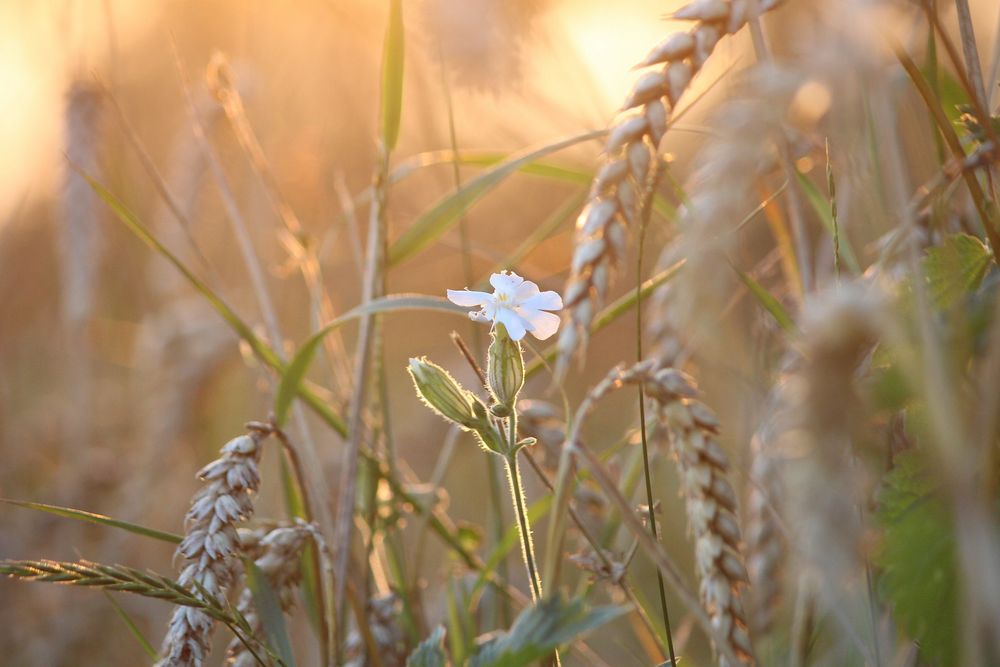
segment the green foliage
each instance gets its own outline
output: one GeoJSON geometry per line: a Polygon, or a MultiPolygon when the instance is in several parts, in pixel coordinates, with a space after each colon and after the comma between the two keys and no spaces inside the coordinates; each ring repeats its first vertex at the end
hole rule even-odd
{"type": "Polygon", "coordinates": [[[451,194],[446,196],[424,213],[396,239],[389,250],[388,261],[390,266],[398,264],[425,248],[450,229],[473,204],[505,181],[508,176],[543,157],[559,150],[602,136],[603,132],[588,132],[546,145],[541,148],[513,155],[509,159],[482,173],[451,194]]]}
{"type": "Polygon", "coordinates": [[[958,577],[954,536],[947,507],[934,493],[933,486],[918,451],[898,456],[896,467],[887,475],[879,500],[878,520],[884,531],[884,542],[876,560],[882,570],[880,589],[906,633],[920,644],[922,657],[937,664],[955,664],[958,648],[959,629],[958,606],[958,577]]]}
{"type": "Polygon", "coordinates": [[[397,294],[376,299],[352,309],[328,323],[310,337],[300,346],[295,355],[284,371],[275,397],[274,408],[276,421],[280,427],[286,422],[291,403],[300,390],[300,386],[323,339],[332,332],[348,322],[366,315],[380,313],[417,310],[431,310],[449,312],[464,316],[468,310],[453,304],[441,297],[407,294],[397,294]]]}
{"type": "Polygon", "coordinates": [[[923,268],[934,303],[940,308],[947,309],[955,305],[968,294],[976,290],[981,282],[991,261],[991,253],[985,244],[977,238],[966,234],[957,234],[948,238],[943,244],[928,249],[923,262],[923,268]]]}
{"type": "Polygon", "coordinates": [[[576,599],[569,602],[558,596],[545,599],[519,614],[509,632],[502,634],[482,645],[470,661],[470,667],[521,667],[552,654],[557,648],[625,613],[628,609],[609,606],[586,609],[582,600],[576,599]]]}
{"type": "Polygon", "coordinates": [[[70,508],[40,503],[7,499],[0,498],[0,502],[28,509],[40,511],[70,519],[112,527],[143,536],[178,545],[182,539],[181,535],[157,530],[98,514],[70,508]]]}
{"type": "Polygon", "coordinates": [[[779,326],[786,332],[792,332],[796,329],[792,318],[778,299],[752,277],[748,274],[733,266],[740,279],[758,302],[774,319],[779,326]]]}
{"type": "Polygon", "coordinates": [[[393,150],[398,140],[402,107],[404,57],[404,31],[401,0],[391,0],[389,19],[384,44],[381,89],[381,117],[382,139],[387,150],[393,150]]]}
{"type": "Polygon", "coordinates": [[[262,571],[256,564],[248,560],[246,564],[246,583],[253,596],[253,601],[268,643],[270,647],[285,667],[295,667],[295,662],[285,623],[284,614],[278,596],[262,571]]]}
{"type": "Polygon", "coordinates": [[[428,638],[420,643],[407,659],[406,663],[406,667],[445,667],[447,664],[447,656],[443,648],[443,642],[445,631],[444,626],[437,626],[428,638]]]}

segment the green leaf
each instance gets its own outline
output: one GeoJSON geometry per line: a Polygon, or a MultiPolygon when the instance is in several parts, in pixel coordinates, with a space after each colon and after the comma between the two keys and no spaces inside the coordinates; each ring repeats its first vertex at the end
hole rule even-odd
{"type": "Polygon", "coordinates": [[[947,238],[943,244],[928,249],[923,260],[923,267],[931,296],[938,307],[946,309],[955,305],[966,295],[974,291],[979,286],[991,261],[991,254],[986,245],[977,238],[966,234],[957,234],[947,238]]]}
{"type": "Polygon", "coordinates": [[[429,637],[420,643],[407,659],[406,663],[406,667],[445,667],[447,664],[447,656],[443,648],[443,641],[445,633],[445,628],[439,625],[434,630],[429,637]]]}
{"type": "Polygon", "coordinates": [[[393,150],[397,144],[399,133],[402,107],[404,56],[404,32],[401,0],[390,0],[389,20],[385,36],[382,66],[381,91],[381,115],[382,139],[387,150],[393,150]]]}
{"type": "Polygon", "coordinates": [[[851,245],[846,237],[842,232],[838,234],[835,225],[829,200],[820,191],[813,181],[800,172],[796,171],[799,184],[815,214],[831,238],[839,238],[839,253],[853,274],[860,274],[860,267],[856,256],[851,245]]]}
{"type": "Polygon", "coordinates": [[[266,576],[254,562],[246,560],[246,583],[252,594],[255,607],[266,637],[269,646],[275,653],[285,667],[295,667],[295,662],[285,623],[284,614],[277,595],[266,576]]]}
{"type": "Polygon", "coordinates": [[[274,410],[277,423],[280,427],[286,421],[292,400],[298,394],[302,381],[323,338],[330,333],[346,323],[369,314],[416,310],[428,310],[441,311],[459,315],[466,315],[468,309],[453,304],[443,297],[407,294],[396,294],[376,299],[352,309],[328,323],[310,337],[301,345],[283,373],[276,393],[274,410]]]}
{"type": "Polygon", "coordinates": [[[751,293],[765,310],[770,313],[780,327],[787,332],[795,332],[795,326],[793,320],[777,298],[762,286],[748,274],[733,266],[733,270],[737,273],[741,280],[751,293]]]}
{"type": "Polygon", "coordinates": [[[519,153],[466,183],[462,187],[440,200],[402,233],[390,247],[388,261],[390,266],[398,264],[425,248],[456,224],[462,214],[476,202],[503,182],[508,176],[545,156],[568,147],[603,136],[603,130],[576,135],[544,146],[540,148],[519,153]]]}
{"type": "Polygon", "coordinates": [[[41,511],[66,518],[117,528],[136,534],[174,544],[178,544],[183,540],[182,536],[172,533],[157,530],[98,514],[76,509],[40,503],[0,498],[0,502],[23,508],[41,511]]]}
{"type": "Polygon", "coordinates": [[[953,664],[959,649],[958,577],[955,540],[948,510],[944,502],[934,494],[934,488],[917,451],[897,456],[897,465],[886,477],[879,499],[880,508],[877,517],[884,530],[884,542],[875,562],[883,569],[879,586],[883,596],[891,605],[898,620],[909,636],[920,643],[922,658],[941,665],[953,664]]]}
{"type": "Polygon", "coordinates": [[[158,658],[158,653],[156,650],[146,638],[128,613],[114,598],[109,592],[103,591],[106,598],[120,618],[143,649],[146,654],[155,662],[158,658]]]}
{"type": "Polygon", "coordinates": [[[567,644],[595,628],[620,616],[628,611],[625,607],[608,606],[586,609],[580,598],[567,603],[560,595],[543,600],[519,614],[510,630],[481,646],[469,663],[470,667],[522,667],[550,655],[560,646],[567,644]]]}

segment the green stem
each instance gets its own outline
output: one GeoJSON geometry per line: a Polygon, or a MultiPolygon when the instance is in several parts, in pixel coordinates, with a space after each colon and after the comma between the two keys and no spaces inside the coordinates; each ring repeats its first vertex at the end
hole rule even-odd
{"type": "MultiPolygon", "coordinates": [[[[643,361],[643,337],[641,300],[639,296],[642,283],[642,263],[646,229],[650,211],[650,203],[665,169],[664,162],[659,162],[651,178],[649,190],[640,222],[636,276],[636,341],[637,361],[643,361]]],[[[642,460],[650,530],[654,540],[659,541],[655,514],[649,462],[646,421],[644,386],[640,383],[638,389],[642,460]]],[[[673,667],[677,665],[662,571],[657,567],[656,569],[659,597],[670,664],[673,667]]]]}
{"type": "Polygon", "coordinates": [[[509,419],[508,430],[510,453],[505,458],[511,492],[518,521],[519,533],[522,549],[522,554],[526,567],[531,588],[533,601],[538,602],[542,597],[542,590],[535,557],[531,534],[519,468],[516,456],[517,430],[517,417],[515,412],[509,419]]]}

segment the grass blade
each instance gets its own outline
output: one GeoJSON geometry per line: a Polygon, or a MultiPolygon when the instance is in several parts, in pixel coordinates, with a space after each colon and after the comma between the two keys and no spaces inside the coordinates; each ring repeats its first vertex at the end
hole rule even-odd
{"type": "Polygon", "coordinates": [[[300,347],[284,371],[275,398],[274,410],[278,426],[283,425],[286,420],[293,398],[299,393],[300,385],[323,338],[344,324],[367,315],[389,312],[416,310],[432,310],[448,312],[459,315],[466,315],[467,309],[455,305],[441,297],[418,295],[398,294],[379,298],[350,310],[327,324],[307,339],[300,347]]]}
{"type": "Polygon", "coordinates": [[[781,328],[787,332],[795,332],[795,326],[791,317],[778,299],[749,275],[731,264],[733,269],[738,275],[740,279],[765,310],[770,313],[781,328]]]}
{"type": "Polygon", "coordinates": [[[146,654],[154,661],[158,659],[158,653],[156,650],[146,638],[127,612],[114,598],[109,592],[103,591],[106,598],[120,618],[143,649],[146,654]]]}
{"type": "Polygon", "coordinates": [[[838,246],[840,255],[846,263],[852,274],[860,274],[860,266],[850,243],[844,234],[837,232],[830,203],[813,182],[802,173],[796,172],[800,186],[815,214],[822,224],[827,233],[833,238],[838,238],[838,246]]]}
{"type": "Polygon", "coordinates": [[[457,223],[461,215],[480,199],[499,185],[511,174],[547,155],[571,146],[603,136],[604,131],[594,131],[577,135],[531,150],[516,154],[468,182],[459,189],[443,198],[402,233],[390,247],[388,261],[390,266],[398,264],[427,247],[457,223]]]}
{"type": "Polygon", "coordinates": [[[390,151],[394,149],[398,140],[401,119],[404,65],[404,32],[401,0],[390,0],[389,20],[384,41],[381,84],[381,125],[382,139],[386,149],[390,151]]]}
{"type": "Polygon", "coordinates": [[[256,563],[248,561],[246,570],[247,576],[246,583],[252,594],[255,606],[269,646],[276,654],[285,667],[295,667],[295,661],[287,631],[283,611],[277,595],[267,578],[256,563]]]}
{"type": "Polygon", "coordinates": [[[0,498],[0,502],[23,508],[36,510],[62,517],[95,524],[103,525],[124,530],[139,535],[178,545],[182,541],[182,537],[176,534],[157,530],[98,514],[76,509],[40,503],[0,498]]]}
{"type": "MultiPolygon", "coordinates": [[[[687,261],[682,259],[673,265],[646,280],[639,291],[631,290],[599,313],[595,318],[591,330],[592,334],[606,327],[632,308],[641,299],[646,299],[657,288],[673,279],[687,261]]],[[[544,368],[545,364],[554,360],[558,351],[556,345],[552,345],[543,352],[540,357],[525,366],[525,378],[530,377],[544,368]]]]}

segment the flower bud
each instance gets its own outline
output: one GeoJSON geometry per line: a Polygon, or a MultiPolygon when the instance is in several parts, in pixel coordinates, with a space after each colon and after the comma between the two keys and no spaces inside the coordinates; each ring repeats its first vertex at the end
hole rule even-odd
{"type": "Polygon", "coordinates": [[[488,353],[487,376],[489,390],[499,404],[512,409],[516,400],[517,396],[524,384],[524,365],[522,352],[519,343],[511,339],[503,325],[498,322],[494,331],[488,353]]]}
{"type": "MultiPolygon", "coordinates": [[[[469,429],[473,429],[482,426],[483,418],[476,409],[481,403],[472,393],[462,388],[452,376],[442,368],[424,358],[411,358],[408,370],[423,401],[433,410],[446,419],[469,429]]],[[[485,407],[480,411],[485,414],[485,407]]]]}

